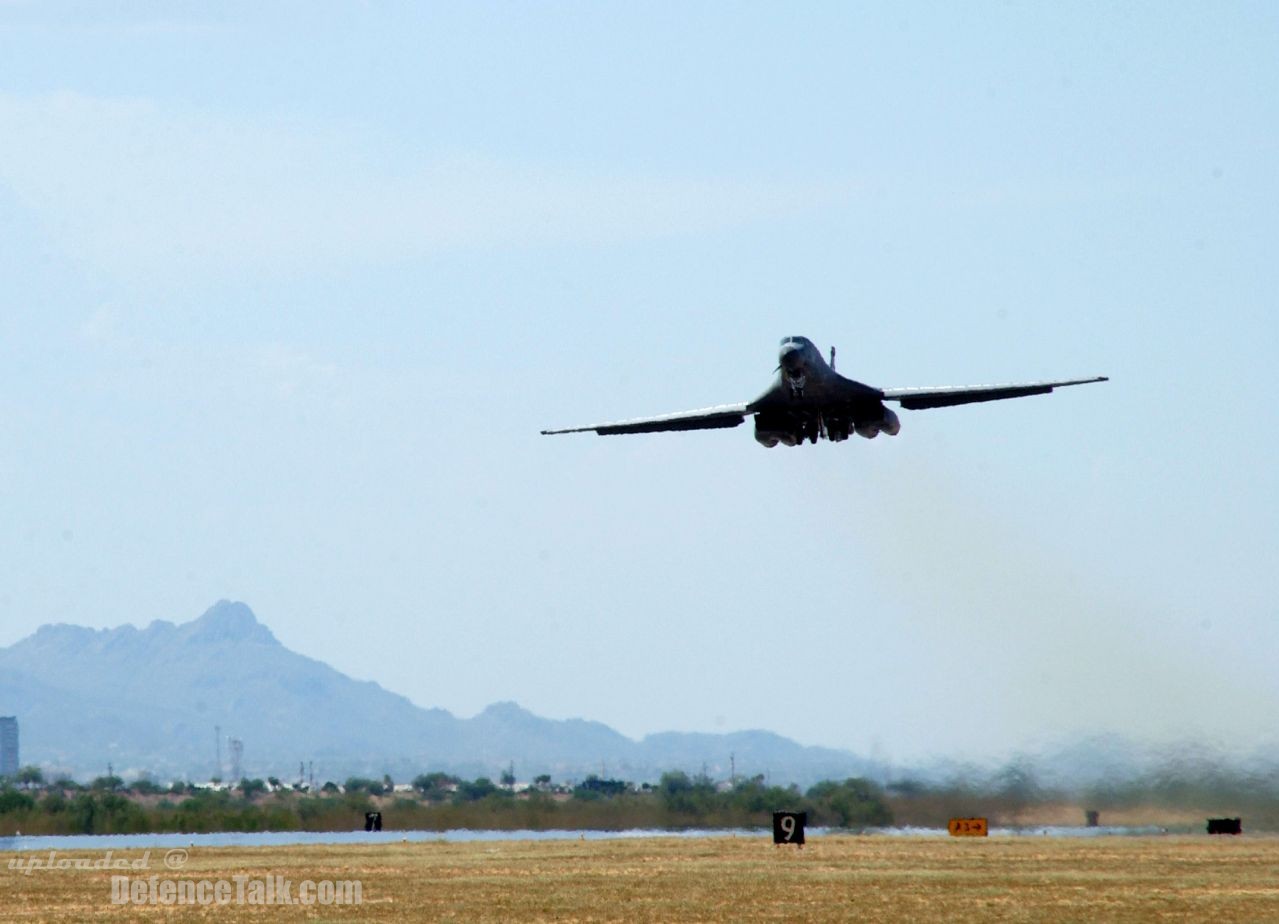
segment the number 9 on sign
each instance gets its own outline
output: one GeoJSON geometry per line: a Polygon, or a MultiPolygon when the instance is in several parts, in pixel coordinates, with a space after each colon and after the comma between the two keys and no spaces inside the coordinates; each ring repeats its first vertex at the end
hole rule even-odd
{"type": "Polygon", "coordinates": [[[805,841],[806,812],[773,812],[773,844],[790,844],[803,845],[805,841]]]}

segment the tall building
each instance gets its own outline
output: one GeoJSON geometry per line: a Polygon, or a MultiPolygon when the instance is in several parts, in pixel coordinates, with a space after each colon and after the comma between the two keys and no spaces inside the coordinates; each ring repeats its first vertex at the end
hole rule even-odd
{"type": "Polygon", "coordinates": [[[19,749],[18,726],[16,717],[6,717],[0,716],[0,777],[16,777],[19,767],[19,749]]]}

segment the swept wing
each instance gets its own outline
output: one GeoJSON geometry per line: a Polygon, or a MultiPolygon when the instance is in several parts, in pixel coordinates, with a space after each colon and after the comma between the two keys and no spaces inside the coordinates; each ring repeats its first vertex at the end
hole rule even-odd
{"type": "Polygon", "coordinates": [[[975,386],[883,389],[883,400],[899,401],[902,407],[910,409],[921,409],[959,405],[1050,393],[1054,388],[1107,381],[1106,375],[1091,378],[1028,383],[1001,384],[975,386]]]}
{"type": "Polygon", "coordinates": [[[747,414],[754,413],[746,404],[736,404],[711,407],[657,416],[560,429],[541,430],[542,435],[595,431],[598,435],[607,435],[724,428],[736,427],[743,422],[747,414]]]}

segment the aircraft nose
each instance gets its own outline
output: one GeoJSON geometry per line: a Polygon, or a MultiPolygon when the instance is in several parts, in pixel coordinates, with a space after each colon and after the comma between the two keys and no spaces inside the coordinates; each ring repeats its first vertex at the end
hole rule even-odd
{"type": "Polygon", "coordinates": [[[802,349],[798,344],[792,343],[787,343],[780,348],[779,355],[779,365],[789,373],[797,372],[802,367],[802,349]]]}

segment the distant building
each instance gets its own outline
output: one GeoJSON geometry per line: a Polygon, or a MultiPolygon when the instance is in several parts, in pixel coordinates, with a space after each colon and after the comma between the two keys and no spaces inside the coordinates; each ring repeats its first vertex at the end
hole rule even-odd
{"type": "Polygon", "coordinates": [[[18,725],[16,717],[6,717],[0,716],[0,777],[16,778],[19,767],[19,748],[18,725]]]}

